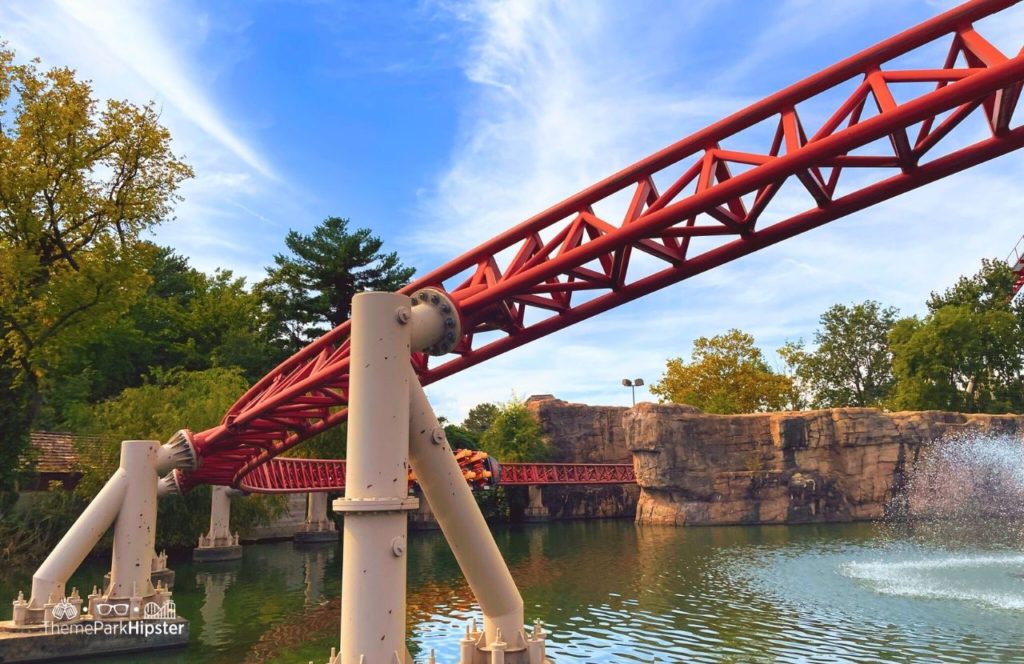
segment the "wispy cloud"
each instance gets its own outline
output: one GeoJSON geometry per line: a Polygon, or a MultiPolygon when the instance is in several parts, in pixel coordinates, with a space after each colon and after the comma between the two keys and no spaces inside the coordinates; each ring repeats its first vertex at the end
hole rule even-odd
{"type": "Polygon", "coordinates": [[[456,5],[458,16],[472,28],[472,39],[466,58],[465,75],[478,86],[462,112],[463,131],[458,136],[450,166],[424,200],[424,218],[437,221],[423,229],[421,245],[450,252],[467,249],[606,175],[742,105],[742,101],[694,86],[679,94],[687,82],[673,78],[674,70],[666,67],[666,53],[676,63],[687,60],[686,26],[698,25],[706,10],[705,3],[676,4],[673,23],[659,25],[655,32],[628,7],[608,3],[491,2],[456,5]]]}
{"type": "MultiPolygon", "coordinates": [[[[170,36],[165,33],[168,19],[160,13],[160,3],[140,3],[123,0],[104,0],[85,3],[72,0],[62,0],[56,4],[61,14],[81,28],[83,38],[102,45],[109,55],[150,85],[162,102],[173,106],[179,113],[260,174],[271,179],[278,179],[269,164],[258,152],[231,129],[207,94],[196,85],[197,74],[186,69],[184,55],[172,46],[170,36]]],[[[199,16],[194,25],[197,34],[203,34],[203,18],[199,16]]]]}

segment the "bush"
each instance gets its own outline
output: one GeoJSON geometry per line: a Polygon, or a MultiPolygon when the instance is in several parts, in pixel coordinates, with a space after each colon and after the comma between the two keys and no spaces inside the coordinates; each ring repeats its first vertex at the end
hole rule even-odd
{"type": "Polygon", "coordinates": [[[501,406],[490,427],[480,438],[480,449],[487,452],[501,462],[530,462],[547,460],[550,456],[550,447],[542,434],[539,422],[527,408],[524,402],[514,399],[501,406]]]}

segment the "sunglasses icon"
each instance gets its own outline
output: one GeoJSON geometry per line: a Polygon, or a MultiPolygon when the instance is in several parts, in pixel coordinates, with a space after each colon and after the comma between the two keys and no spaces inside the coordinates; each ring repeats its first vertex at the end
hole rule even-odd
{"type": "Polygon", "coordinates": [[[123,617],[128,615],[129,607],[127,604],[108,604],[104,603],[96,605],[97,612],[102,618],[114,614],[112,615],[123,617]]]}

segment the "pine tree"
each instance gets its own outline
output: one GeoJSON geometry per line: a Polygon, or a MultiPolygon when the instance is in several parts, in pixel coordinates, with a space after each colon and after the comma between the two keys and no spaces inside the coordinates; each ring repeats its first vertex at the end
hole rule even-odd
{"type": "Polygon", "coordinates": [[[274,255],[274,266],[267,270],[268,276],[258,288],[270,316],[275,335],[290,353],[346,321],[351,316],[351,302],[355,294],[364,291],[395,291],[407,284],[415,270],[403,265],[395,252],[381,253],[383,242],[368,229],[348,230],[349,219],[329,216],[307,236],[291,229],[284,240],[290,253],[274,255]]]}

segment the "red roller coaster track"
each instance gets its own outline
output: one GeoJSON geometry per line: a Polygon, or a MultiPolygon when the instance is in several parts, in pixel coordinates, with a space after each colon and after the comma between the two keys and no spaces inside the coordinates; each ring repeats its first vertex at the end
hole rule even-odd
{"type": "Polygon", "coordinates": [[[1007,260],[1015,277],[1011,299],[1015,298],[1020,291],[1024,288],[1024,236],[1018,242],[1009,256],[1007,260]]]}
{"type": "MultiPolygon", "coordinates": [[[[430,368],[424,355],[412,360],[424,385],[659,289],[1024,146],[1024,128],[1014,114],[1024,80],[1024,51],[1005,55],[973,27],[974,22],[1016,4],[1009,0],[977,0],[964,4],[828,68],[658,152],[525,221],[409,285],[404,294],[429,286],[445,289],[458,306],[463,332],[453,356],[430,368]],[[790,182],[806,193],[807,207],[795,212],[791,195],[781,205],[775,195],[790,182]],[[954,130],[972,115],[983,117],[985,130],[974,134],[954,130]]],[[[221,425],[193,436],[201,466],[181,479],[184,488],[200,483],[243,485],[246,477],[265,464],[260,476],[285,478],[287,468],[276,455],[346,419],[349,325],[344,323],[293,356],[257,383],[228,411],[221,425]]]]}
{"type": "MultiPolygon", "coordinates": [[[[240,488],[252,493],[289,493],[303,491],[343,491],[345,486],[345,460],[278,458],[273,463],[263,464],[243,478],[240,488]]],[[[632,464],[517,463],[499,464],[497,484],[504,486],[634,484],[636,480],[632,464]]],[[[464,470],[468,482],[483,482],[479,470],[464,470]]]]}

